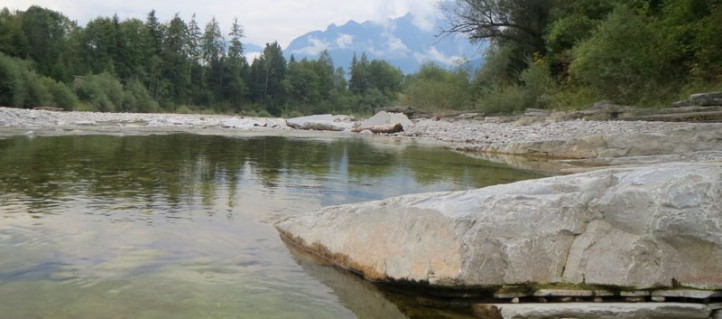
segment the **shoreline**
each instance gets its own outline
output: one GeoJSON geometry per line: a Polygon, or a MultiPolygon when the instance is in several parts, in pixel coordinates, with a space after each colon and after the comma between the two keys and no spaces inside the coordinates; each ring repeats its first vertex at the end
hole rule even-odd
{"type": "MultiPolygon", "coordinates": [[[[440,120],[425,119],[415,120],[413,125],[398,133],[370,135],[362,133],[300,130],[289,127],[284,119],[246,118],[229,115],[205,115],[62,112],[0,108],[0,138],[17,136],[92,135],[134,135],[183,133],[228,136],[274,135],[330,139],[357,136],[384,143],[419,142],[464,152],[488,160],[505,163],[513,167],[556,174],[574,173],[610,167],[643,166],[667,162],[722,162],[722,123],[698,123],[623,121],[552,120],[543,118],[507,121],[503,118],[440,120]]],[[[646,286],[628,291],[609,284],[579,286],[570,280],[571,285],[529,287],[510,284],[501,285],[485,298],[468,301],[467,308],[476,315],[482,317],[492,314],[502,317],[532,317],[541,311],[546,315],[570,314],[597,318],[599,314],[614,311],[636,317],[653,314],[665,314],[672,310],[684,317],[700,317],[719,316],[721,290],[684,285],[682,290],[674,288],[674,277],[671,286],[652,289],[646,286]]],[[[542,179],[530,182],[526,187],[519,187],[520,197],[528,199],[543,193],[532,188],[573,191],[586,181],[576,175],[564,177],[570,182],[544,185],[553,179],[542,179]]],[[[335,247],[304,237],[316,231],[344,233],[344,230],[283,229],[276,223],[282,240],[303,251],[303,242],[313,243],[312,247],[335,247]]],[[[411,206],[425,202],[439,201],[438,207],[455,207],[472,201],[446,198],[426,198],[427,194],[409,195],[411,206]]],[[[367,260],[348,257],[351,253],[326,248],[329,255],[345,257],[320,262],[339,267],[337,260],[367,260]]],[[[323,217],[310,214],[287,219],[283,223],[305,225],[304,220],[323,221],[323,217]]],[[[382,225],[400,225],[399,231],[383,231],[384,234],[405,234],[403,229],[416,229],[402,226],[406,220],[402,216],[382,225]]],[[[357,232],[375,230],[373,223],[349,221],[338,225],[361,225],[357,232]]],[[[541,237],[534,242],[565,242],[569,230],[552,232],[565,238],[555,240],[541,237]]],[[[591,237],[599,235],[587,227],[569,227],[573,230],[586,229],[573,237],[591,237]]],[[[566,202],[561,204],[555,199],[544,211],[574,206],[566,202]]],[[[419,229],[437,229],[445,224],[432,214],[434,218],[427,218],[434,226],[419,229]]],[[[659,175],[661,179],[680,173],[684,169],[671,168],[659,175]]],[[[444,267],[438,266],[434,271],[421,274],[434,277],[444,275],[444,267]]],[[[620,236],[612,237],[624,239],[631,235],[613,228],[620,236]]],[[[535,225],[557,225],[541,218],[535,225]]],[[[635,174],[633,169],[621,169],[618,174],[635,174]]],[[[420,280],[430,287],[436,287],[437,282],[420,280]]],[[[404,282],[396,282],[401,284],[399,294],[407,291],[404,282]]],[[[413,220],[414,225],[426,220],[421,216],[413,220]]],[[[344,208],[344,206],[325,208],[321,212],[344,208]]],[[[569,194],[570,200],[588,196],[569,194]]],[[[403,238],[422,238],[422,234],[413,234],[403,238]]],[[[469,211],[491,211],[482,206],[469,211]]],[[[392,211],[406,211],[406,206],[401,205],[392,211]]],[[[411,296],[419,287],[409,285],[411,296]]],[[[453,292],[467,294],[477,291],[457,291],[452,287],[453,292]]],[[[628,247],[627,242],[609,247],[628,247]]],[[[686,198],[674,193],[670,199],[686,198]]],[[[433,236],[436,242],[446,243],[438,236],[433,236]]],[[[406,197],[397,197],[385,201],[397,201],[406,197]]],[[[502,209],[513,212],[514,205],[502,209]]],[[[580,217],[568,219],[573,221],[586,220],[580,217]]],[[[689,165],[720,165],[716,164],[684,164],[689,165]]],[[[604,237],[593,240],[603,243],[604,237]]],[[[448,251],[449,246],[444,244],[443,251],[448,251]]],[[[601,193],[591,197],[603,198],[601,193]]],[[[658,166],[651,171],[665,169],[658,166]]],[[[374,205],[372,201],[360,205],[374,205]]],[[[413,256],[426,256],[419,252],[413,256]]],[[[607,171],[597,171],[602,176],[607,171]]],[[[381,217],[370,216],[375,221],[381,217]]],[[[381,215],[392,215],[390,211],[381,215]]],[[[529,215],[526,207],[523,213],[529,215]]],[[[474,220],[483,218],[471,216],[474,220]]],[[[501,187],[514,187],[510,184],[501,187]]]]}
{"type": "MultiPolygon", "coordinates": [[[[376,138],[419,142],[462,152],[472,156],[524,169],[556,174],[573,173],[615,166],[633,166],[678,161],[690,162],[722,161],[722,123],[657,122],[631,121],[556,120],[563,117],[551,115],[544,117],[488,117],[479,120],[465,119],[418,119],[399,133],[371,135],[376,138]]],[[[277,135],[320,137],[369,136],[361,133],[291,129],[283,118],[261,118],[227,115],[132,113],[63,112],[0,107],[0,138],[12,136],[82,135],[95,134],[122,135],[181,133],[230,136],[277,135]]]]}

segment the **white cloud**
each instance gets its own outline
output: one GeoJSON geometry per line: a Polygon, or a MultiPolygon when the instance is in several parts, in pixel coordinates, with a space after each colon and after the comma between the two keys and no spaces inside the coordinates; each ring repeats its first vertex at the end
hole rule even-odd
{"type": "Polygon", "coordinates": [[[345,48],[350,47],[353,43],[353,36],[348,34],[342,34],[337,37],[336,42],[339,48],[345,48]]]}
{"type": "Polygon", "coordinates": [[[435,47],[431,47],[424,52],[416,52],[413,54],[418,63],[421,64],[427,62],[435,62],[450,66],[458,64],[463,58],[459,56],[451,55],[453,56],[447,56],[442,52],[438,51],[435,47]]]}
{"type": "Polygon", "coordinates": [[[301,49],[295,50],[290,53],[294,54],[317,55],[318,55],[324,50],[328,49],[330,45],[328,42],[313,37],[309,37],[308,42],[309,40],[309,46],[301,49]]]}
{"type": "Polygon", "coordinates": [[[247,62],[250,63],[261,56],[263,52],[259,51],[256,51],[252,52],[245,52],[244,54],[247,62]]]}
{"type": "Polygon", "coordinates": [[[392,55],[400,55],[405,56],[409,51],[408,47],[403,43],[403,41],[396,37],[388,36],[388,42],[387,40],[388,49],[388,53],[392,55]]]}
{"type": "Polygon", "coordinates": [[[11,0],[2,4],[12,10],[24,10],[31,5],[37,5],[61,12],[72,20],[76,20],[82,25],[99,16],[108,17],[117,13],[121,19],[132,18],[144,19],[150,10],[155,9],[160,21],[169,21],[177,12],[186,21],[190,20],[192,14],[196,13],[198,23],[202,26],[215,16],[224,30],[224,34],[228,33],[234,17],[244,26],[247,37],[245,41],[261,45],[276,41],[284,48],[295,38],[313,30],[323,30],[330,23],[343,24],[350,20],[355,20],[360,22],[369,20],[382,23],[392,18],[396,18],[411,12],[415,15],[414,23],[421,28],[427,30],[433,26],[433,22],[441,16],[436,7],[437,0],[374,0],[358,1],[312,0],[299,1],[295,0],[247,0],[243,1],[227,0],[206,0],[200,3],[195,0],[106,0],[102,1],[92,0],[11,0]]]}
{"type": "Polygon", "coordinates": [[[438,0],[396,0],[394,1],[387,1],[385,4],[385,8],[386,12],[380,14],[381,16],[392,17],[398,17],[403,16],[410,12],[414,17],[413,24],[423,31],[432,31],[435,24],[439,19],[443,19],[443,13],[438,9],[438,0]]]}

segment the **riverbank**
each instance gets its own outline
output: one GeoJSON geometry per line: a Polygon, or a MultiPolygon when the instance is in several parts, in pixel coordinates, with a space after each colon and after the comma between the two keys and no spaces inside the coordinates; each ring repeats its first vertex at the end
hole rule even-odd
{"type": "MultiPolygon", "coordinates": [[[[443,119],[415,119],[400,132],[376,135],[385,138],[419,141],[471,153],[486,159],[504,163],[521,168],[556,173],[569,173],[611,166],[623,166],[678,161],[693,162],[722,160],[722,123],[653,122],[641,121],[600,121],[577,119],[565,120],[564,116],[550,115],[545,117],[531,116],[518,118],[500,117],[488,117],[480,119],[447,118],[443,119]]],[[[294,129],[283,118],[258,118],[227,115],[60,112],[0,107],[0,136],[18,135],[99,134],[137,134],[171,132],[224,135],[247,134],[274,134],[335,136],[358,134],[347,131],[335,132],[327,131],[319,132],[294,129]]],[[[358,123],[348,117],[339,117],[346,128],[358,123]]]]}

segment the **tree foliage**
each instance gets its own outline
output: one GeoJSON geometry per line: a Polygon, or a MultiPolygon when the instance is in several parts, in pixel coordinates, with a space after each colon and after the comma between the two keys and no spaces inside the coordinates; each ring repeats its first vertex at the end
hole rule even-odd
{"type": "Polygon", "coordinates": [[[459,66],[454,70],[448,70],[434,63],[427,63],[422,65],[418,73],[408,77],[404,94],[403,104],[427,110],[443,109],[448,110],[470,109],[473,104],[470,76],[469,71],[459,66]]]}
{"type": "Polygon", "coordinates": [[[328,52],[322,52],[316,60],[287,61],[279,44],[275,42],[267,44],[261,55],[251,61],[246,60],[243,27],[235,18],[227,34],[215,17],[200,28],[194,14],[190,21],[185,21],[177,14],[168,21],[161,21],[153,9],[142,20],[133,18],[122,20],[116,16],[94,18],[82,28],[58,12],[34,6],[25,11],[11,11],[6,8],[0,11],[0,51],[3,55],[0,61],[0,104],[21,107],[58,104],[69,109],[77,107],[88,110],[131,112],[174,111],[178,109],[204,111],[269,113],[274,115],[356,111],[369,113],[374,107],[392,104],[401,88],[403,74],[384,61],[365,61],[353,71],[335,66],[328,52]],[[364,88],[355,86],[357,79],[362,79],[364,88]],[[349,90],[350,83],[354,83],[354,90],[349,90]],[[348,81],[347,74],[351,75],[352,81],[348,81]]]}
{"type": "Polygon", "coordinates": [[[480,107],[497,111],[517,111],[529,107],[577,107],[593,98],[613,100],[620,103],[654,105],[663,104],[696,87],[703,88],[722,86],[722,57],[719,53],[722,48],[722,1],[716,0],[457,0],[444,2],[444,8],[452,23],[445,33],[462,34],[472,40],[488,40],[491,44],[485,65],[476,73],[474,84],[479,96],[477,103],[480,107]]]}

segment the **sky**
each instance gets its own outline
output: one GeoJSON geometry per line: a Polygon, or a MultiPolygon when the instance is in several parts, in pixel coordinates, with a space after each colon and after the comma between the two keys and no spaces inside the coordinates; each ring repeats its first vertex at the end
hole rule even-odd
{"type": "Polygon", "coordinates": [[[157,17],[164,22],[169,21],[176,13],[187,22],[196,14],[196,19],[201,27],[213,17],[217,18],[225,34],[229,32],[234,16],[243,25],[246,37],[244,42],[262,45],[277,40],[283,49],[294,39],[310,31],[323,30],[331,23],[341,25],[353,19],[358,22],[371,21],[383,23],[389,19],[400,17],[410,12],[415,16],[415,24],[423,29],[431,28],[435,20],[442,17],[437,5],[439,0],[212,0],[30,0],[1,0],[0,7],[7,7],[11,10],[25,10],[32,5],[36,5],[60,12],[83,26],[89,21],[97,17],[109,17],[117,13],[121,20],[128,18],[137,18],[144,20],[150,10],[155,9],[157,17]]]}

